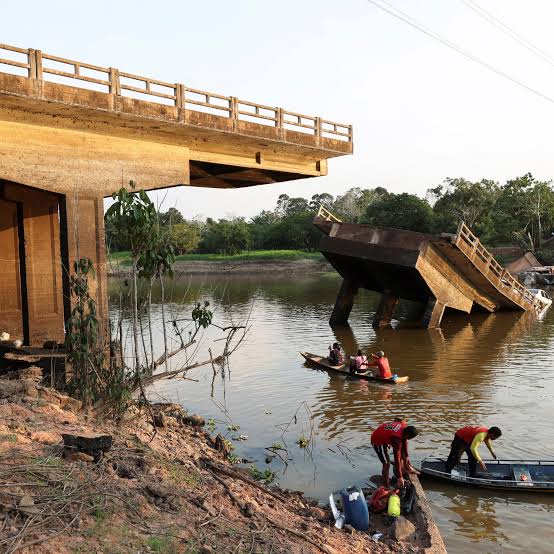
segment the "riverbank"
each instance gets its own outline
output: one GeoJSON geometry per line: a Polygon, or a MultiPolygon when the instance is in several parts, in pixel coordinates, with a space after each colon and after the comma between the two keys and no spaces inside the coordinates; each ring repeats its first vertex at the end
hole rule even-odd
{"type": "MultiPolygon", "coordinates": [[[[2,551],[53,554],[101,552],[118,553],[223,553],[227,552],[290,553],[323,552],[329,554],[346,552],[375,553],[442,552],[427,531],[416,524],[418,535],[407,542],[398,542],[384,535],[377,543],[366,533],[335,529],[330,511],[305,498],[301,493],[267,487],[254,480],[251,473],[230,464],[225,453],[227,443],[202,430],[203,418],[189,416],[180,406],[173,404],[154,404],[156,427],[149,423],[147,412],[135,410],[119,425],[83,414],[77,401],[37,384],[38,372],[33,368],[13,379],[0,379],[0,546],[2,551]],[[62,435],[111,437],[109,446],[99,460],[88,454],[63,447],[62,435]]],[[[371,519],[371,533],[386,531],[375,517],[371,519]]]]}
{"type": "MultiPolygon", "coordinates": [[[[333,271],[332,267],[319,252],[308,252],[296,250],[280,250],[276,251],[252,251],[234,255],[206,254],[193,254],[177,257],[175,265],[176,275],[221,274],[227,273],[238,274],[259,274],[264,273],[274,274],[281,273],[304,274],[324,273],[333,271]]],[[[119,252],[111,255],[109,260],[108,271],[109,275],[125,275],[129,273],[131,264],[131,259],[128,252],[119,252]]]]}

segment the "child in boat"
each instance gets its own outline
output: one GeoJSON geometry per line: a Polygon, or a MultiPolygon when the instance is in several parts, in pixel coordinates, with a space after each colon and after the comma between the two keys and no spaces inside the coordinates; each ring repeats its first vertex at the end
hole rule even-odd
{"type": "Polygon", "coordinates": [[[331,349],[330,350],[329,357],[329,361],[330,361],[332,365],[341,365],[343,362],[343,356],[339,343],[334,343],[331,349]]]}
{"type": "Polygon", "coordinates": [[[478,452],[478,447],[484,442],[495,460],[496,458],[491,442],[499,438],[502,434],[501,430],[497,427],[486,428],[475,425],[471,425],[462,428],[457,431],[451,444],[451,450],[446,463],[446,472],[450,473],[455,466],[459,463],[464,452],[466,452],[468,458],[469,476],[476,477],[477,467],[478,463],[483,471],[486,471],[486,465],[482,460],[478,452]]]}
{"type": "Polygon", "coordinates": [[[371,353],[371,357],[375,360],[367,364],[367,367],[377,367],[379,371],[378,377],[388,379],[392,378],[392,373],[390,369],[389,362],[385,355],[384,351],[380,351],[375,354],[371,353]]]}
{"type": "Polygon", "coordinates": [[[365,372],[368,368],[368,362],[367,357],[363,354],[362,350],[358,350],[357,355],[354,360],[355,364],[355,370],[358,372],[365,372]]]}

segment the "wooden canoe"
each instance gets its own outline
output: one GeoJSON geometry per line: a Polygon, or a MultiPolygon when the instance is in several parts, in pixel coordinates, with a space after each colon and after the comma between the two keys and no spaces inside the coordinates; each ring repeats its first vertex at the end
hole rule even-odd
{"type": "Polygon", "coordinates": [[[391,384],[393,385],[405,383],[409,380],[409,376],[405,376],[387,379],[371,375],[371,373],[351,373],[347,364],[336,365],[332,365],[328,358],[306,352],[299,352],[310,363],[322,369],[342,373],[358,379],[386,384],[391,384]]]}
{"type": "Polygon", "coordinates": [[[430,477],[459,485],[496,490],[516,491],[530,493],[544,492],[554,493],[554,461],[532,460],[484,460],[487,470],[483,471],[478,467],[476,477],[470,477],[467,462],[456,465],[451,474],[445,471],[445,460],[437,458],[426,458],[421,465],[422,476],[430,477]]]}

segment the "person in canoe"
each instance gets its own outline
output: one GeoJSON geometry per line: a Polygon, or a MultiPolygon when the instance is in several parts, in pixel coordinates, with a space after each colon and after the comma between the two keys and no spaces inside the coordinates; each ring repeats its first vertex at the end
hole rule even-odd
{"type": "Polygon", "coordinates": [[[363,373],[364,372],[368,369],[368,362],[367,358],[360,349],[357,351],[357,355],[354,359],[354,368],[355,372],[363,373]]]}
{"type": "Polygon", "coordinates": [[[501,430],[497,427],[488,428],[475,425],[471,425],[462,428],[457,431],[451,444],[451,449],[446,464],[446,472],[450,473],[455,466],[459,463],[464,452],[466,452],[468,458],[469,476],[476,477],[478,463],[483,471],[487,469],[478,452],[479,445],[484,442],[494,459],[497,458],[492,446],[491,441],[495,440],[502,435],[501,430]]]}
{"type": "Polygon", "coordinates": [[[330,361],[332,365],[337,366],[342,364],[343,362],[343,356],[339,343],[335,342],[330,350],[329,355],[329,361],[330,361]]]}
{"type": "Polygon", "coordinates": [[[413,426],[408,426],[405,420],[396,419],[393,422],[381,424],[371,435],[371,443],[383,467],[382,472],[383,485],[388,488],[390,483],[389,478],[389,470],[391,463],[388,450],[390,446],[393,450],[394,464],[394,474],[397,478],[397,485],[400,489],[404,487],[404,476],[406,472],[418,475],[418,471],[411,465],[409,458],[407,441],[417,436],[419,431],[413,426]]]}
{"type": "Polygon", "coordinates": [[[392,371],[391,373],[389,362],[385,355],[384,351],[380,351],[375,354],[371,354],[373,361],[367,364],[367,367],[378,367],[378,374],[377,376],[384,379],[388,379],[392,378],[392,371]]]}

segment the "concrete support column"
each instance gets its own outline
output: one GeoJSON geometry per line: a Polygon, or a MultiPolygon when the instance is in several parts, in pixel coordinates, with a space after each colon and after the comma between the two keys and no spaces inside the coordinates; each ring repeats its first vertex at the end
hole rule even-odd
{"type": "Polygon", "coordinates": [[[332,314],[329,321],[330,325],[339,325],[347,323],[352,309],[355,297],[358,291],[358,285],[352,280],[345,278],[340,288],[332,314]]]}
{"type": "Polygon", "coordinates": [[[434,328],[439,327],[446,307],[444,303],[439,302],[436,298],[432,297],[427,303],[425,311],[422,320],[422,325],[427,328],[434,328]]]}
{"type": "Polygon", "coordinates": [[[374,328],[379,328],[389,326],[391,322],[393,315],[399,300],[399,296],[394,296],[389,290],[382,293],[380,301],[372,323],[374,328]]]}
{"type": "MultiPolygon", "coordinates": [[[[67,261],[66,278],[73,273],[73,264],[75,260],[83,257],[91,259],[94,265],[95,279],[90,281],[91,289],[91,296],[97,301],[97,315],[101,328],[101,333],[105,334],[105,338],[108,339],[109,328],[107,270],[105,241],[103,197],[88,198],[76,195],[68,195],[65,199],[65,208],[67,261]]],[[[66,311],[72,307],[66,304],[66,311]]]]}

